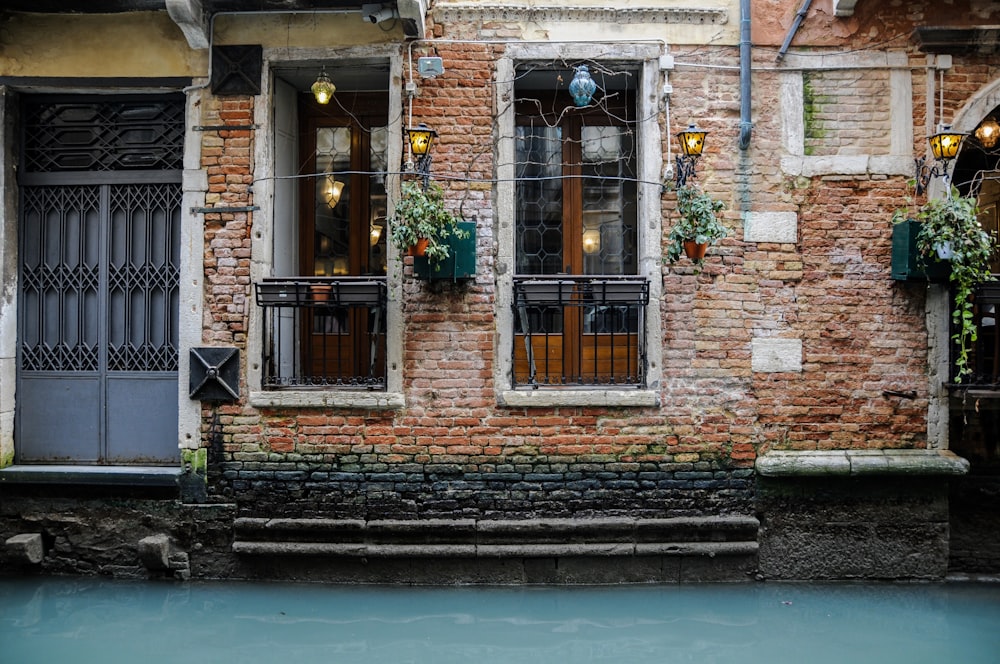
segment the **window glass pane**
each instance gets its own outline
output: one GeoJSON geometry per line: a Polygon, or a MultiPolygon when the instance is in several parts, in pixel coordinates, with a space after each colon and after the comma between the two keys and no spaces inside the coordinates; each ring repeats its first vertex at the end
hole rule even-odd
{"type": "Polygon", "coordinates": [[[606,126],[583,126],[581,132],[583,191],[581,226],[584,274],[603,275],[635,274],[637,270],[636,241],[636,210],[635,153],[632,133],[626,127],[606,126]]]}
{"type": "Polygon", "coordinates": [[[387,271],[386,250],[387,245],[386,220],[387,205],[385,179],[388,158],[387,154],[388,132],[386,127],[379,127],[372,130],[370,140],[370,160],[369,169],[372,174],[369,180],[370,216],[368,234],[368,274],[384,275],[387,271]]]}
{"type": "Polygon", "coordinates": [[[558,127],[517,127],[515,138],[517,170],[516,215],[516,240],[517,274],[554,274],[563,272],[562,247],[562,220],[563,188],[561,179],[562,171],[562,130],[558,127]]]}
{"type": "Polygon", "coordinates": [[[319,176],[317,180],[315,205],[314,276],[350,275],[350,177],[343,174],[351,170],[351,129],[347,127],[324,127],[317,129],[316,142],[316,162],[317,172],[327,174],[319,176]]]}

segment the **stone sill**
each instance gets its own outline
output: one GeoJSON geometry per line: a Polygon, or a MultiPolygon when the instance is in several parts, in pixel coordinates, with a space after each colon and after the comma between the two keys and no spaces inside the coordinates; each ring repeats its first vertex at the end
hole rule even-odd
{"type": "Polygon", "coordinates": [[[0,470],[0,485],[27,484],[121,486],[148,487],[176,487],[181,468],[177,466],[93,466],[67,465],[13,465],[0,470]]]}
{"type": "Polygon", "coordinates": [[[757,458],[755,467],[758,474],[765,477],[870,476],[959,476],[968,474],[970,463],[949,450],[833,450],[825,451],[805,450],[801,451],[771,451],[757,458]]]}
{"type": "Polygon", "coordinates": [[[571,406],[615,407],[654,407],[659,405],[659,395],[655,391],[636,389],[627,390],[556,388],[539,388],[540,389],[505,390],[498,393],[498,404],[502,407],[548,407],[571,406]]]}
{"type": "Polygon", "coordinates": [[[388,392],[331,390],[276,390],[250,392],[250,405],[258,408],[265,407],[318,408],[356,408],[378,410],[397,410],[405,407],[405,399],[402,393],[388,392]]]}

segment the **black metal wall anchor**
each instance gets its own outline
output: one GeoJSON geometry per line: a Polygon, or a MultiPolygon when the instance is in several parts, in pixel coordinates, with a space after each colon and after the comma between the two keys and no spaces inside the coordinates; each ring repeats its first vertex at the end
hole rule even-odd
{"type": "Polygon", "coordinates": [[[189,391],[190,398],[205,401],[233,401],[239,399],[239,349],[219,347],[190,348],[189,391]]]}

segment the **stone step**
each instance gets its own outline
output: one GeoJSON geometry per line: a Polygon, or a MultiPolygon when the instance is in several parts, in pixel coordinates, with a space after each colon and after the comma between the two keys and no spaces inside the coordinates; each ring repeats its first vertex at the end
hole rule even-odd
{"type": "Polygon", "coordinates": [[[758,519],[746,515],[659,519],[606,518],[602,519],[454,520],[381,520],[257,518],[236,519],[233,551],[238,554],[262,556],[327,556],[389,558],[457,557],[470,558],[509,558],[616,556],[751,556],[757,553],[758,519]]]}

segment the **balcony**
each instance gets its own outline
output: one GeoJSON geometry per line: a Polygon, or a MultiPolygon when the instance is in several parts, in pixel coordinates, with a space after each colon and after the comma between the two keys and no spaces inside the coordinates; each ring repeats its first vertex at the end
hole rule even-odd
{"type": "Polygon", "coordinates": [[[262,388],[268,390],[317,388],[384,390],[386,386],[386,345],[385,322],[387,291],[385,278],[363,277],[305,278],[266,279],[255,285],[256,300],[264,315],[262,388]]]}
{"type": "Polygon", "coordinates": [[[644,388],[646,384],[646,356],[645,309],[649,302],[649,282],[639,277],[554,275],[515,277],[513,301],[515,333],[512,380],[513,387],[627,387],[644,388]]]}

